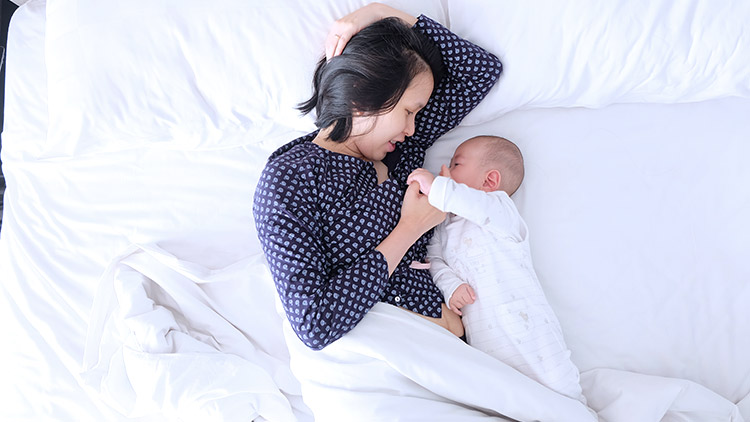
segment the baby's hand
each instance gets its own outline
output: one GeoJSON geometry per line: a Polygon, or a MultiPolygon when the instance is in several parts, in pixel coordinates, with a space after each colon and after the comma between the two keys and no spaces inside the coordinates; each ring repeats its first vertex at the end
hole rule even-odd
{"type": "Polygon", "coordinates": [[[410,184],[415,181],[419,184],[421,192],[428,196],[434,179],[434,175],[427,170],[422,168],[418,168],[409,175],[407,179],[407,184],[410,184]]]}
{"type": "Polygon", "coordinates": [[[450,170],[449,170],[448,166],[447,166],[443,164],[439,173],[439,175],[444,177],[451,178],[450,170]]]}
{"type": "Polygon", "coordinates": [[[474,291],[470,285],[466,283],[462,283],[453,293],[449,301],[450,308],[458,315],[461,316],[462,314],[461,309],[466,305],[474,303],[476,296],[474,291]]]}

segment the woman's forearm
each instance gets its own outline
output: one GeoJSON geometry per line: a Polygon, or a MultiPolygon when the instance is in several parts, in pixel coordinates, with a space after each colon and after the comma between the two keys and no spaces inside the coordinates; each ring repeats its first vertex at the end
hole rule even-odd
{"type": "Polygon", "coordinates": [[[388,271],[389,275],[393,274],[397,266],[408,250],[419,238],[423,234],[414,228],[400,222],[393,230],[375,249],[382,253],[385,257],[388,264],[388,271]]]}
{"type": "Polygon", "coordinates": [[[388,264],[389,276],[393,273],[401,260],[412,245],[425,233],[445,219],[445,213],[430,205],[427,195],[419,194],[419,186],[418,182],[412,182],[408,186],[404,195],[401,218],[393,230],[375,249],[381,252],[385,257],[388,264]]]}
{"type": "Polygon", "coordinates": [[[380,3],[372,3],[365,7],[371,7],[376,10],[380,18],[381,19],[389,17],[397,17],[401,19],[406,22],[409,26],[413,26],[417,21],[417,17],[411,15],[407,13],[384,4],[380,3]]]}

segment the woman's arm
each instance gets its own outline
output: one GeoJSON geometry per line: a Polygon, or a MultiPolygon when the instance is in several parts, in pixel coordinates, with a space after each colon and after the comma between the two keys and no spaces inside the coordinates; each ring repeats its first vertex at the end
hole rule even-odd
{"type": "Polygon", "coordinates": [[[445,73],[437,85],[429,103],[417,114],[416,130],[411,139],[415,140],[425,149],[446,132],[457,126],[464,117],[478,105],[497,81],[502,70],[502,64],[496,56],[480,47],[456,35],[439,23],[423,15],[416,18],[402,11],[380,3],[371,3],[334,22],[327,36],[325,44],[326,58],[329,59],[340,54],[352,36],[373,22],[388,17],[398,17],[433,43],[440,51],[445,73]]]}
{"type": "Polygon", "coordinates": [[[430,205],[426,197],[418,195],[418,188],[416,184],[408,190],[400,219],[395,229],[370,251],[356,251],[357,256],[349,266],[334,271],[321,238],[322,229],[315,195],[299,188],[317,185],[313,181],[300,176],[304,172],[295,165],[282,166],[277,163],[266,167],[256,190],[253,211],[259,238],[287,318],[300,340],[310,348],[319,350],[341,337],[356,326],[364,316],[383,296],[389,277],[414,241],[444,218],[444,214],[430,205]]]}
{"type": "Polygon", "coordinates": [[[446,132],[458,125],[463,118],[481,102],[498,80],[502,70],[502,63],[495,55],[453,33],[439,23],[421,14],[413,28],[432,41],[440,50],[445,72],[426,107],[417,114],[416,130],[411,139],[422,145],[425,149],[446,132]]]}
{"type": "Polygon", "coordinates": [[[385,256],[388,263],[389,275],[392,274],[407,251],[422,235],[444,220],[445,214],[430,204],[427,196],[419,193],[419,184],[415,182],[409,185],[405,193],[400,220],[396,227],[376,248],[385,256]]]}
{"type": "Polygon", "coordinates": [[[417,22],[417,18],[401,11],[380,3],[371,3],[334,22],[330,29],[325,42],[325,51],[327,59],[340,55],[351,37],[370,24],[382,19],[389,17],[397,17],[406,22],[409,26],[413,26],[417,22]]]}
{"type": "Polygon", "coordinates": [[[320,350],[353,329],[370,309],[379,301],[388,279],[388,266],[383,254],[374,250],[363,254],[350,266],[333,275],[324,252],[320,246],[315,227],[310,227],[300,221],[299,217],[282,208],[275,210],[269,208],[261,209],[256,206],[255,216],[258,235],[288,321],[300,340],[311,349],[320,350]]]}

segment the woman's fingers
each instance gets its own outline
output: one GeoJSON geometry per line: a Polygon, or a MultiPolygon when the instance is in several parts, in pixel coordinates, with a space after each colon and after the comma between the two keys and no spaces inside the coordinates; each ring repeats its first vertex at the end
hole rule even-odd
{"type": "Polygon", "coordinates": [[[354,12],[334,22],[330,29],[326,39],[325,47],[326,53],[326,59],[329,60],[333,57],[340,55],[351,38],[364,27],[371,23],[365,12],[370,9],[366,7],[354,12]]]}
{"type": "Polygon", "coordinates": [[[326,59],[329,60],[333,57],[340,55],[348,42],[357,31],[353,29],[353,25],[349,23],[337,21],[328,33],[325,44],[326,59]]]}
{"type": "Polygon", "coordinates": [[[398,10],[380,3],[371,3],[339,19],[332,25],[325,43],[326,59],[329,60],[333,57],[340,55],[347,44],[356,33],[370,24],[387,16],[397,16],[404,20],[412,26],[417,19],[398,10]]]}
{"type": "Polygon", "coordinates": [[[402,211],[402,220],[406,223],[421,228],[423,233],[440,223],[445,219],[445,213],[432,206],[429,202],[428,197],[419,193],[420,186],[418,182],[413,182],[408,185],[405,193],[402,211]]]}
{"type": "Polygon", "coordinates": [[[374,2],[360,8],[336,21],[332,26],[326,39],[325,46],[326,59],[329,60],[333,57],[340,55],[347,44],[356,33],[370,24],[380,19],[391,16],[399,18],[412,27],[416,22],[417,18],[404,12],[381,3],[374,2]]]}
{"type": "Polygon", "coordinates": [[[334,50],[333,55],[334,57],[340,55],[343,51],[346,45],[349,41],[351,37],[352,36],[345,33],[343,34],[335,34],[338,35],[338,41],[334,50]]]}
{"type": "Polygon", "coordinates": [[[417,197],[419,193],[419,183],[415,181],[411,181],[408,185],[405,195],[408,196],[413,197],[417,197]]]}

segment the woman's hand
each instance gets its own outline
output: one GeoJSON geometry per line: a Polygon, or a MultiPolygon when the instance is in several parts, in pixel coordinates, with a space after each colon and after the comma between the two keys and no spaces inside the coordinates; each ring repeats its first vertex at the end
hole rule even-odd
{"type": "Polygon", "coordinates": [[[446,214],[433,206],[429,203],[428,196],[419,192],[420,186],[419,182],[413,181],[409,185],[404,196],[401,217],[399,224],[411,228],[419,232],[419,237],[433,227],[441,223],[445,218],[446,214]]]}
{"type": "Polygon", "coordinates": [[[415,182],[410,184],[405,193],[400,220],[393,230],[375,249],[381,252],[387,260],[389,274],[393,273],[400,261],[411,246],[427,231],[441,222],[445,219],[445,213],[432,206],[429,202],[427,196],[419,193],[419,184],[415,182]]]}
{"type": "Polygon", "coordinates": [[[406,13],[380,3],[371,3],[334,22],[330,29],[325,42],[325,52],[327,61],[341,53],[345,46],[354,35],[367,26],[381,19],[392,16],[397,17],[405,21],[408,25],[413,26],[416,22],[416,18],[406,13]]]}

